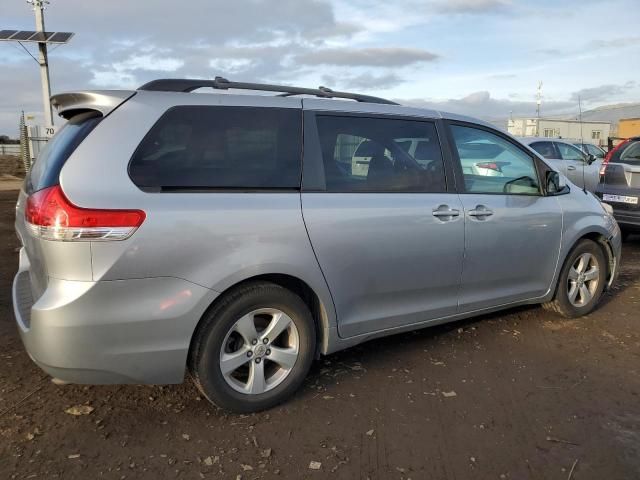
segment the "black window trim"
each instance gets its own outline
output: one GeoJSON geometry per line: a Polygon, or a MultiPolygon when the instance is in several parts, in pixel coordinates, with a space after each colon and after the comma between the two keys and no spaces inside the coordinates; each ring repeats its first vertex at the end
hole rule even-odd
{"type": "Polygon", "coordinates": [[[251,193],[271,193],[275,194],[288,193],[301,193],[302,185],[304,150],[304,128],[303,111],[302,107],[241,105],[236,105],[186,104],[177,104],[170,107],[163,111],[142,138],[136,147],[129,160],[127,166],[127,175],[132,184],[138,189],[145,193],[156,194],[160,193],[165,194],[173,194],[188,193],[192,194],[225,193],[234,193],[238,194],[251,193]],[[131,176],[130,168],[133,160],[147,137],[152,132],[163,117],[173,110],[182,107],[201,107],[212,108],[225,107],[240,108],[297,110],[300,115],[300,157],[299,161],[300,163],[298,185],[294,187],[246,187],[186,186],[170,186],[142,187],[136,184],[131,176]]]}
{"type": "Polygon", "coordinates": [[[498,130],[485,125],[466,121],[445,119],[444,122],[446,127],[447,139],[451,153],[452,163],[456,173],[456,190],[459,195],[496,195],[526,197],[543,197],[547,195],[546,190],[543,185],[544,183],[541,179],[541,160],[537,154],[533,154],[532,151],[525,148],[507,134],[498,130]],[[505,192],[470,192],[466,190],[462,165],[457,149],[451,128],[450,127],[454,125],[482,130],[495,135],[508,142],[525,154],[530,157],[533,162],[538,182],[538,194],[505,192]]]}
{"type": "Polygon", "coordinates": [[[304,109],[304,124],[302,192],[307,193],[340,194],[395,194],[418,195],[433,195],[455,193],[453,178],[454,174],[449,158],[449,154],[446,143],[446,136],[443,131],[443,126],[440,118],[426,117],[410,115],[366,112],[335,111],[304,109]],[[406,192],[394,190],[361,190],[327,191],[324,173],[324,165],[316,118],[319,116],[325,116],[346,117],[426,122],[434,125],[438,139],[442,158],[445,184],[444,192],[422,192],[418,191],[406,192]]]}

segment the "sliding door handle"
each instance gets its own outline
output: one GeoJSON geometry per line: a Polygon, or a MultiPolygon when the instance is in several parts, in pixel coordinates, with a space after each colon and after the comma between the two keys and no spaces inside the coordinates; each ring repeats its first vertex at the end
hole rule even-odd
{"type": "Polygon", "coordinates": [[[460,211],[457,209],[453,209],[446,205],[440,205],[440,206],[432,210],[432,215],[443,221],[451,220],[451,219],[460,215],[460,211]]]}
{"type": "Polygon", "coordinates": [[[490,209],[483,205],[479,205],[474,209],[469,211],[468,214],[470,217],[474,217],[480,219],[484,219],[492,215],[493,215],[494,212],[490,209]]]}

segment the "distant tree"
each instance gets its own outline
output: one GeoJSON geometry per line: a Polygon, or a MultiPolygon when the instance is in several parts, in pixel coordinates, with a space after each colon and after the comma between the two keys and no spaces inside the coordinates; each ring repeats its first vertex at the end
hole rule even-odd
{"type": "Polygon", "coordinates": [[[12,139],[7,135],[0,135],[0,144],[18,144],[20,143],[19,139],[12,139]]]}

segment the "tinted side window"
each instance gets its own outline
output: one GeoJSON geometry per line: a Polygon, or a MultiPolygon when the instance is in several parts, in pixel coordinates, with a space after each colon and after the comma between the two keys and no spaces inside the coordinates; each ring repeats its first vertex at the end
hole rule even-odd
{"type": "Polygon", "coordinates": [[[572,145],[566,144],[565,143],[555,142],[555,144],[559,152],[562,159],[566,160],[585,161],[585,156],[582,151],[572,145]]]}
{"type": "Polygon", "coordinates": [[[556,151],[552,142],[536,142],[531,144],[530,143],[530,147],[542,156],[547,159],[555,159],[559,157],[556,151]]]}
{"type": "Polygon", "coordinates": [[[604,155],[603,151],[594,145],[590,144],[586,144],[587,152],[593,155],[597,158],[604,158],[605,155],[604,155]]]}
{"type": "Polygon", "coordinates": [[[182,106],[172,108],[164,114],[145,137],[132,158],[129,169],[132,180],[141,188],[180,189],[216,188],[259,189],[263,188],[282,189],[299,188],[301,172],[301,111],[296,109],[263,108],[216,106],[182,106]]]}
{"type": "Polygon", "coordinates": [[[26,178],[25,186],[27,194],[58,184],[60,172],[67,160],[80,144],[103,118],[98,114],[93,112],[75,116],[66,123],[47,144],[39,154],[32,168],[26,178]]]}
{"type": "Polygon", "coordinates": [[[326,190],[330,192],[442,192],[446,189],[443,160],[435,126],[432,122],[375,118],[324,116],[317,116],[317,122],[325,174],[326,190]]]}
{"type": "Polygon", "coordinates": [[[632,165],[640,165],[640,141],[638,142],[633,142],[629,143],[629,145],[625,147],[620,155],[620,162],[632,165]]]}
{"type": "Polygon", "coordinates": [[[451,129],[463,172],[466,191],[470,193],[494,193],[540,195],[540,190],[537,172],[533,158],[515,145],[503,138],[486,130],[470,127],[453,125],[451,129]]]}

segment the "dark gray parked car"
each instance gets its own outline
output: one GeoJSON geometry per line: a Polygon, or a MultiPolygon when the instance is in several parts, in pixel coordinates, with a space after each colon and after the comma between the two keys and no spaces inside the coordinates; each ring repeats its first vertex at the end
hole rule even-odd
{"type": "Polygon", "coordinates": [[[564,184],[567,180],[530,149],[487,123],[456,115],[399,106],[383,99],[331,91],[239,83],[217,80],[158,80],[133,91],[75,92],[52,97],[59,114],[69,120],[42,152],[18,196],[16,228],[23,246],[13,288],[14,312],[25,347],[35,362],[50,375],[74,383],[180,383],[188,370],[205,396],[220,406],[242,413],[267,408],[287,398],[302,384],[313,359],[376,337],[461,319],[522,304],[543,304],[571,318],[589,313],[617,275],[621,244],[620,231],[609,209],[594,196],[564,184]],[[199,88],[269,90],[280,95],[224,95],[187,93],[199,88]],[[478,164],[500,174],[486,175],[465,166],[478,164]],[[366,165],[355,153],[367,141],[366,165]]]}
{"type": "Polygon", "coordinates": [[[600,171],[600,181],[596,190],[596,195],[613,206],[614,214],[625,236],[633,232],[640,232],[640,137],[633,137],[620,144],[607,155],[600,171]]]}

